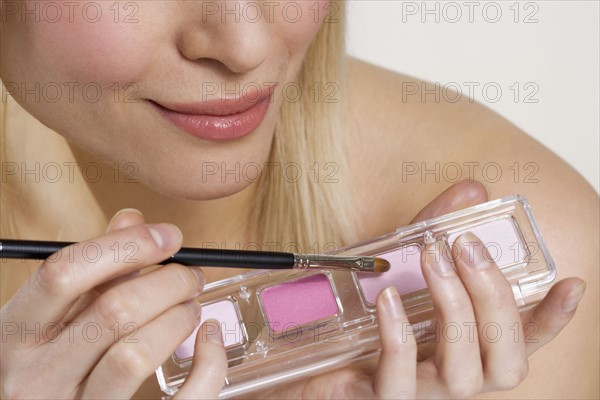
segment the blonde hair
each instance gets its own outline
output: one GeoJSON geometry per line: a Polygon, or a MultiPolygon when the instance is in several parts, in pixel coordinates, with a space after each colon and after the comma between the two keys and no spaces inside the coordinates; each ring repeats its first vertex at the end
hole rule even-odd
{"type": "Polygon", "coordinates": [[[270,161],[284,165],[291,163],[299,164],[302,177],[295,183],[283,178],[270,182],[265,179],[260,179],[258,192],[263,196],[260,200],[259,212],[254,217],[253,226],[262,226],[262,240],[284,244],[296,243],[304,251],[324,251],[356,240],[356,222],[354,218],[352,199],[348,180],[344,144],[347,133],[345,125],[345,88],[346,84],[343,1],[334,1],[340,16],[336,13],[335,21],[325,22],[307,52],[298,80],[299,91],[303,94],[298,102],[285,101],[281,111],[275,134],[270,161]]]}
{"type": "MultiPolygon", "coordinates": [[[[348,182],[344,147],[345,83],[344,8],[343,0],[333,0],[336,12],[330,21],[326,21],[307,51],[298,79],[296,87],[300,95],[298,101],[284,101],[277,124],[269,160],[272,165],[286,166],[293,165],[302,175],[300,179],[292,181],[283,174],[262,177],[256,182],[258,195],[256,211],[248,222],[256,234],[257,243],[276,243],[275,248],[296,245],[303,252],[327,251],[355,240],[356,234],[348,182]]],[[[0,235],[18,238],[18,215],[13,211],[20,195],[3,180],[0,190],[0,235]]],[[[10,158],[6,148],[7,126],[7,101],[2,101],[0,113],[0,162],[10,158]]]]}

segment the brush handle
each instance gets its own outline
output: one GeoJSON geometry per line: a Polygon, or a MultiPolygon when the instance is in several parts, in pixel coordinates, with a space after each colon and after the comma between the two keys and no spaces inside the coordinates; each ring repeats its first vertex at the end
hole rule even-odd
{"type": "Polygon", "coordinates": [[[173,257],[162,262],[163,263],[176,262],[184,265],[201,266],[227,267],[234,268],[271,269],[292,269],[295,265],[295,259],[294,254],[282,252],[251,251],[220,249],[208,249],[182,248],[173,257]]]}
{"type": "MultiPolygon", "coordinates": [[[[235,268],[270,269],[292,269],[295,264],[294,253],[216,249],[181,248],[176,254],[159,264],[176,263],[188,266],[205,266],[235,268]]],[[[0,258],[25,259],[45,259],[67,246],[75,244],[75,242],[63,242],[20,240],[10,240],[0,239],[0,258]]]]}

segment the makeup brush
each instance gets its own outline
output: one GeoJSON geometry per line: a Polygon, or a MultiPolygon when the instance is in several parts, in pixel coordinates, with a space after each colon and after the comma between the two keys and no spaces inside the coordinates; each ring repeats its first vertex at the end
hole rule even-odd
{"type": "MultiPolygon", "coordinates": [[[[385,259],[373,257],[324,255],[320,254],[301,254],[265,251],[254,251],[219,249],[182,248],[176,253],[159,264],[176,263],[189,266],[202,266],[236,268],[267,269],[318,269],[341,270],[368,272],[387,272],[390,268],[390,263],[385,259]]],[[[74,244],[76,242],[61,242],[0,239],[0,258],[23,259],[45,259],[67,246],[74,244]]]]}

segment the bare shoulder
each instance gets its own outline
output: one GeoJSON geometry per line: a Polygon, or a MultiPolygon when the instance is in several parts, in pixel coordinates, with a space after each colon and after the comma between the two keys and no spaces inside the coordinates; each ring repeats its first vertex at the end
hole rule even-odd
{"type": "Polygon", "coordinates": [[[531,370],[535,372],[515,391],[507,392],[507,397],[555,397],[570,398],[594,397],[598,395],[598,331],[591,326],[598,326],[598,306],[600,204],[598,195],[588,183],[563,160],[501,116],[484,106],[465,98],[455,102],[444,101],[444,95],[438,101],[433,94],[422,96],[422,90],[436,90],[428,83],[356,60],[350,60],[348,96],[350,138],[349,142],[350,168],[362,221],[371,221],[362,234],[369,236],[388,232],[408,222],[424,206],[438,194],[453,183],[466,179],[477,179],[487,187],[492,199],[512,194],[523,194],[529,201],[559,270],[559,279],[569,276],[578,276],[587,281],[587,292],[574,319],[558,338],[531,358],[531,370]]]}
{"type": "Polygon", "coordinates": [[[348,149],[351,172],[356,185],[361,189],[358,195],[384,206],[386,201],[396,209],[392,215],[397,219],[392,223],[405,222],[430,200],[451,184],[466,179],[477,179],[486,185],[492,198],[518,193],[527,197],[540,214],[550,210],[555,217],[560,209],[573,218],[578,212],[585,213],[587,221],[598,217],[598,195],[584,179],[565,162],[545,147],[501,116],[482,105],[464,98],[454,103],[435,100],[434,96],[409,95],[416,86],[430,88],[428,83],[353,59],[349,63],[349,84],[348,93],[349,121],[348,149]]]}

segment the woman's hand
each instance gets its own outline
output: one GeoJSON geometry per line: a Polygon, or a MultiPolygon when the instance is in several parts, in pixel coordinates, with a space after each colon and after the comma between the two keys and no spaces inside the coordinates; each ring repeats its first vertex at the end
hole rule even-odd
{"type": "MultiPolygon", "coordinates": [[[[433,244],[425,247],[422,270],[431,292],[438,324],[430,330],[438,334],[435,343],[417,348],[411,328],[395,288],[387,288],[376,299],[382,350],[375,373],[356,367],[343,369],[311,378],[264,393],[267,397],[308,398],[466,398],[481,392],[508,390],[517,386],[528,375],[528,356],[553,339],[572,318],[585,288],[584,282],[576,278],[569,278],[555,284],[543,301],[523,315],[519,314],[510,286],[497,266],[484,257],[485,246],[473,235],[467,232],[454,242],[452,254],[456,270],[451,266],[448,255],[442,256],[440,246],[433,244]]],[[[413,221],[426,219],[487,201],[487,193],[481,184],[461,182],[448,189],[421,211],[413,221]]]]}
{"type": "MultiPolygon", "coordinates": [[[[113,217],[105,235],[66,248],[45,260],[34,275],[0,311],[2,326],[2,350],[0,354],[1,397],[14,399],[35,398],[129,398],[155,369],[165,361],[192,332],[199,322],[201,310],[199,304],[192,300],[203,290],[204,278],[200,269],[170,264],[144,274],[138,273],[142,268],[153,265],[171,256],[181,247],[182,235],[178,228],[169,224],[146,224],[142,215],[135,210],[122,210],[113,217]]],[[[227,367],[220,331],[203,327],[197,339],[192,372],[176,397],[216,397],[224,383],[227,367]]]]}

